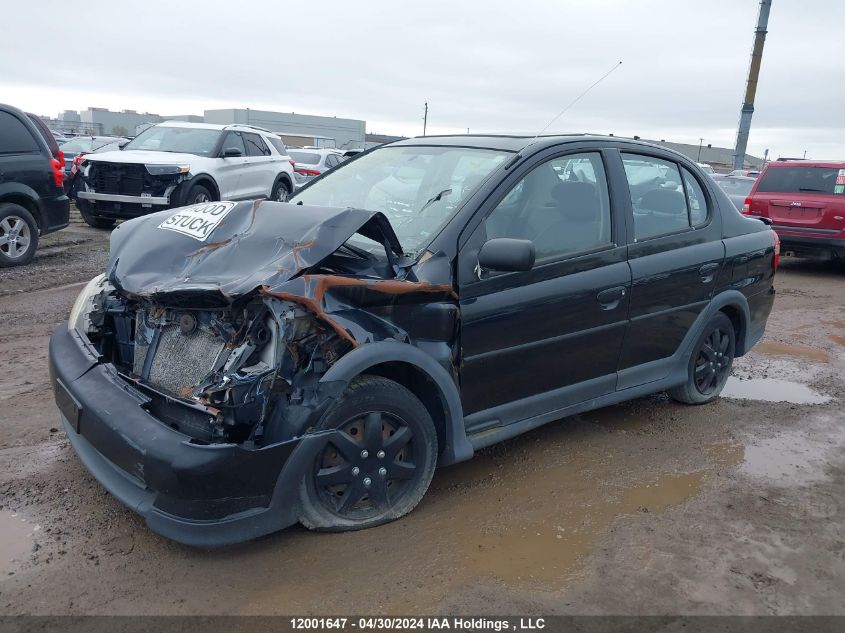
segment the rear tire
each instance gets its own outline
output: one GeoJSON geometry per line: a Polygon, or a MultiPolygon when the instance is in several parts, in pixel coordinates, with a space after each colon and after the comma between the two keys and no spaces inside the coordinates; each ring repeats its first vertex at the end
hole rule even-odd
{"type": "Polygon", "coordinates": [[[336,436],[317,457],[301,482],[300,491],[300,522],[309,529],[328,531],[343,531],[363,529],[383,524],[401,517],[408,513],[419,503],[429,486],[436,466],[438,445],[434,424],[426,408],[414,394],[398,383],[379,376],[362,376],[355,379],[317,425],[318,430],[337,429],[336,436]]]}
{"type": "Polygon", "coordinates": [[[712,401],[719,396],[730,374],[735,352],[735,333],[732,321],[720,311],[709,320],[695,346],[689,360],[687,381],[682,385],[669,390],[670,397],[682,403],[699,405],[712,401]]]}
{"type": "Polygon", "coordinates": [[[33,258],[39,241],[39,230],[35,219],[27,209],[14,203],[0,204],[0,267],[10,267],[28,264],[33,258]]]}
{"type": "Polygon", "coordinates": [[[270,200],[278,202],[287,202],[291,194],[290,186],[283,180],[277,181],[272,190],[270,200]]]}

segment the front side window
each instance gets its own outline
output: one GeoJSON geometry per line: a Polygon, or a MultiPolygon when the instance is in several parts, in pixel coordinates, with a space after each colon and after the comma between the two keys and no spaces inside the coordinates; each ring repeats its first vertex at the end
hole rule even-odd
{"type": "Polygon", "coordinates": [[[215,149],[221,134],[219,130],[199,128],[186,128],[162,126],[154,126],[145,130],[127,144],[123,149],[128,150],[140,150],[195,154],[201,156],[211,156],[215,149]]]}
{"type": "MultiPolygon", "coordinates": [[[[333,169],[292,197],[291,202],[309,205],[356,208],[379,211],[386,214],[405,252],[415,255],[452,217],[459,206],[482,182],[492,172],[514,154],[505,151],[458,147],[412,146],[388,146],[373,151],[337,169],[333,169]]],[[[355,235],[349,242],[375,252],[378,246],[355,235]]],[[[291,151],[290,156],[298,162],[305,152],[291,151]]]]}
{"type": "Polygon", "coordinates": [[[241,133],[232,131],[228,131],[222,146],[222,153],[229,149],[236,149],[240,151],[242,156],[246,156],[246,148],[241,133]]]}
{"type": "Polygon", "coordinates": [[[594,249],[611,244],[611,215],[606,177],[600,154],[595,152],[565,156],[548,161],[536,167],[516,184],[484,221],[486,238],[507,237],[531,240],[534,244],[537,261],[594,249]]]}
{"type": "Polygon", "coordinates": [[[636,240],[642,240],[687,229],[705,222],[707,217],[707,203],[703,190],[697,180],[690,172],[673,162],[653,157],[635,154],[621,153],[633,207],[635,235],[636,240]],[[684,174],[682,182],[681,168],[684,174]]]}

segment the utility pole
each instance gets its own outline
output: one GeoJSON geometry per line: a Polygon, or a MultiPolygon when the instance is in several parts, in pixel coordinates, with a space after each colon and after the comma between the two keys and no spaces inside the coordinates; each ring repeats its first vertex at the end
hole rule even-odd
{"type": "Polygon", "coordinates": [[[700,142],[698,150],[698,155],[697,162],[700,162],[701,160],[701,151],[703,142],[703,138],[700,138],[700,142]]]}
{"type": "Polygon", "coordinates": [[[734,156],[734,170],[743,168],[753,112],[754,112],[754,104],[765,39],[767,32],[767,26],[772,0],[761,0],[756,29],[744,100],[741,109],[741,115],[737,135],[734,156]]]}
{"type": "Polygon", "coordinates": [[[427,135],[426,134],[427,122],[428,106],[427,102],[425,102],[424,107],[424,115],[423,122],[424,120],[423,132],[423,136],[427,135]]]}

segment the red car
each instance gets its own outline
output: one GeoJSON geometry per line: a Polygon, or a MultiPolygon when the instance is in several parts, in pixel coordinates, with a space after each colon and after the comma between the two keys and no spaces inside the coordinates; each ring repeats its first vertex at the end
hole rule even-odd
{"type": "Polygon", "coordinates": [[[813,255],[845,260],[845,161],[786,161],[767,163],[746,200],[741,213],[746,215],[762,218],[770,223],[781,239],[782,251],[801,256],[813,255]]]}

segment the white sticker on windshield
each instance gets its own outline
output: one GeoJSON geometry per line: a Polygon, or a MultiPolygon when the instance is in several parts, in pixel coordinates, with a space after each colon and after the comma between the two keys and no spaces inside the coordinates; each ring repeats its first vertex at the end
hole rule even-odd
{"type": "Polygon", "coordinates": [[[158,226],[158,228],[175,231],[191,237],[200,241],[205,241],[236,204],[235,202],[212,202],[183,207],[178,209],[158,226]]]}

